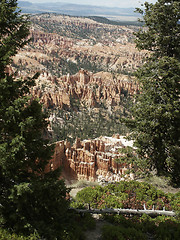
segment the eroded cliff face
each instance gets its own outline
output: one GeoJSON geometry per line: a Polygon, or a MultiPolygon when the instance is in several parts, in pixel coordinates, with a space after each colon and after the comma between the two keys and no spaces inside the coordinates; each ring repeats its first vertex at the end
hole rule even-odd
{"type": "Polygon", "coordinates": [[[49,74],[45,72],[42,73],[37,81],[37,85],[33,88],[32,93],[34,97],[38,97],[43,104],[47,108],[63,108],[65,109],[70,108],[73,100],[77,101],[81,104],[91,107],[97,107],[104,103],[108,106],[119,106],[121,102],[121,98],[127,94],[132,95],[139,92],[139,85],[131,78],[125,75],[120,75],[114,76],[110,73],[106,73],[102,72],[95,74],[89,72],[84,70],[80,70],[77,74],[73,75],[69,75],[63,76],[59,78],[54,77],[49,74]]]}
{"type": "Polygon", "coordinates": [[[116,135],[112,137],[102,137],[92,140],[85,140],[81,141],[77,138],[73,146],[72,146],[66,141],[61,141],[56,143],[55,151],[54,155],[52,159],[47,167],[46,171],[49,171],[50,169],[55,170],[56,168],[61,166],[63,169],[63,176],[68,180],[79,180],[84,179],[90,181],[107,181],[109,182],[114,181],[118,181],[122,180],[127,177],[133,179],[134,175],[133,174],[127,175],[126,172],[128,169],[132,169],[130,165],[117,163],[117,159],[121,156],[118,149],[128,145],[132,147],[132,141],[127,141],[122,137],[116,135]]]}

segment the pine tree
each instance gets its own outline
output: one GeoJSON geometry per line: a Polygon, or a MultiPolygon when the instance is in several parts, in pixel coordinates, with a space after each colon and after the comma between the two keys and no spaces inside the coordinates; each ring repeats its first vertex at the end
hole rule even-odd
{"type": "Polygon", "coordinates": [[[48,144],[48,140],[43,138],[43,133],[47,126],[46,115],[42,112],[42,107],[36,99],[32,100],[30,94],[30,89],[35,83],[35,79],[37,75],[32,78],[18,79],[13,74],[9,74],[7,70],[8,65],[11,61],[11,57],[15,55],[20,48],[24,46],[27,42],[29,31],[29,20],[27,16],[21,15],[18,9],[16,0],[2,0],[0,3],[0,104],[0,198],[0,214],[3,220],[3,226],[11,229],[16,232],[27,233],[37,231],[40,235],[49,239],[54,239],[56,235],[60,238],[68,206],[66,195],[67,190],[63,181],[59,179],[60,174],[59,170],[53,171],[46,173],[45,169],[53,154],[54,146],[48,144]]]}
{"type": "Polygon", "coordinates": [[[136,38],[135,42],[138,49],[143,50],[148,50],[152,53],[151,57],[155,56],[156,58],[166,56],[171,57],[175,57],[176,59],[180,59],[180,40],[179,36],[180,30],[180,2],[177,0],[159,0],[154,4],[145,2],[144,6],[144,10],[138,8],[137,11],[144,17],[140,20],[144,24],[142,29],[135,33],[136,38]]]}
{"type": "Polygon", "coordinates": [[[30,24],[28,15],[24,16],[25,15],[20,15],[20,10],[17,9],[17,0],[1,0],[0,15],[0,64],[1,74],[2,74],[4,69],[11,60],[11,56],[14,56],[20,48],[22,48],[28,42],[29,26],[30,24]]]}
{"type": "Polygon", "coordinates": [[[179,140],[180,132],[180,107],[179,103],[180,89],[180,61],[180,26],[179,22],[180,16],[180,2],[171,0],[159,0],[154,4],[145,3],[145,10],[143,11],[139,9],[138,11],[143,14],[143,19],[145,28],[136,33],[136,43],[138,49],[150,50],[150,55],[146,62],[136,73],[137,78],[139,82],[141,90],[140,89],[141,94],[136,97],[136,101],[132,109],[133,120],[128,120],[127,124],[132,131],[131,136],[135,140],[135,144],[138,148],[140,154],[147,159],[148,163],[150,161],[152,169],[156,169],[158,175],[162,175],[169,176],[174,183],[180,184],[180,138],[179,140]]]}

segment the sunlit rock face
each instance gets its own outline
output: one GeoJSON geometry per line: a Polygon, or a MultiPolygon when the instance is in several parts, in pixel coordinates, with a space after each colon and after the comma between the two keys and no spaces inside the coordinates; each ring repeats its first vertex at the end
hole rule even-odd
{"type": "Polygon", "coordinates": [[[127,94],[132,95],[139,92],[139,85],[135,82],[133,78],[129,78],[128,76],[124,75],[119,75],[116,79],[109,73],[102,72],[94,74],[85,70],[80,70],[77,74],[73,75],[66,75],[59,78],[54,77],[49,74],[45,72],[42,73],[36,83],[36,86],[32,90],[32,95],[39,98],[44,107],[49,108],[53,108],[66,109],[71,107],[71,99],[78,100],[80,104],[84,104],[90,107],[98,107],[103,102],[105,102],[107,106],[119,106],[121,102],[121,98],[127,94]]]}
{"type": "Polygon", "coordinates": [[[46,171],[53,170],[61,166],[63,169],[62,175],[68,180],[82,180],[95,181],[104,182],[102,181],[113,182],[123,180],[124,176],[128,178],[133,179],[134,178],[133,174],[126,176],[126,171],[132,167],[126,164],[121,164],[116,161],[121,155],[119,152],[119,148],[133,145],[132,141],[127,141],[123,136],[116,135],[112,137],[101,137],[96,139],[90,140],[85,140],[81,141],[77,138],[73,146],[71,146],[69,142],[65,141],[61,141],[56,143],[55,151],[54,155],[52,159],[47,167],[46,171]]]}

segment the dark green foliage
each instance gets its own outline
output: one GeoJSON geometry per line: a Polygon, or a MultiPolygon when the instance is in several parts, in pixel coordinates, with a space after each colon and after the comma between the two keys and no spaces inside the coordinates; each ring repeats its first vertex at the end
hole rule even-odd
{"type": "Polygon", "coordinates": [[[142,232],[141,228],[137,229],[137,226],[132,226],[131,228],[128,220],[127,226],[123,226],[123,224],[119,225],[121,226],[107,225],[103,226],[102,233],[102,240],[124,240],[128,239],[133,240],[137,240],[141,239],[142,240],[146,240],[147,238],[146,234],[142,232]]]}
{"type": "MultiPolygon", "coordinates": [[[[108,113],[106,108],[102,103],[99,107],[98,111],[93,109],[88,110],[86,107],[82,107],[79,103],[77,99],[70,98],[72,110],[67,111],[63,110],[54,111],[57,118],[61,118],[61,124],[57,121],[52,122],[52,128],[54,132],[53,141],[62,140],[66,139],[73,144],[77,136],[83,140],[88,138],[93,139],[103,135],[107,136],[111,136],[114,134],[118,133],[123,135],[127,133],[127,127],[123,124],[119,125],[119,119],[123,114],[121,110],[117,110],[112,113],[108,113]]],[[[124,110],[125,114],[128,114],[126,109],[124,110]]]]}
{"type": "Polygon", "coordinates": [[[0,109],[0,216],[2,219],[2,226],[18,233],[28,234],[37,231],[39,235],[51,239],[60,239],[66,222],[66,214],[69,203],[66,199],[66,194],[67,190],[62,180],[59,180],[60,172],[58,168],[58,170],[46,173],[48,169],[47,165],[53,153],[54,146],[49,144],[47,140],[43,138],[43,134],[47,127],[46,114],[43,113],[41,105],[36,100],[32,100],[28,90],[34,85],[34,80],[38,75],[32,78],[22,79],[16,79],[14,75],[11,75],[5,71],[5,68],[17,51],[21,47],[25,44],[28,31],[27,27],[29,24],[28,20],[16,11],[17,1],[6,1],[2,0],[0,4],[0,12],[3,13],[0,17],[1,30],[0,28],[1,38],[0,53],[2,59],[0,69],[0,100],[1,104],[0,109]]]}
{"type": "MultiPolygon", "coordinates": [[[[77,72],[83,68],[94,73],[101,71],[106,68],[103,67],[101,62],[97,63],[92,62],[91,60],[91,56],[89,56],[89,58],[85,59],[82,53],[78,60],[76,61],[78,62],[73,62],[70,60],[67,61],[67,59],[60,57],[59,57],[57,53],[51,53],[51,55],[53,58],[54,60],[56,57],[56,60],[50,61],[47,60],[42,62],[41,64],[44,65],[51,74],[56,75],[58,74],[58,77],[68,74],[72,75],[77,73],[77,72]]],[[[22,65],[20,69],[23,69],[24,65],[23,67],[22,65]]],[[[17,69],[17,66],[16,67],[17,69]]]]}
{"type": "Polygon", "coordinates": [[[180,85],[179,81],[180,73],[180,64],[175,59],[165,57],[157,61],[146,65],[137,72],[137,77],[139,78],[142,93],[136,98],[136,102],[132,109],[132,115],[135,116],[135,120],[128,122],[128,126],[134,131],[132,135],[135,139],[140,154],[144,157],[148,155],[151,162],[151,167],[157,169],[158,174],[168,174],[175,183],[180,182],[179,175],[180,164],[179,159],[180,150],[179,146],[180,126],[179,128],[180,116],[180,108],[179,103],[180,85]]]}
{"type": "Polygon", "coordinates": [[[128,119],[127,125],[132,131],[131,137],[135,140],[135,144],[138,148],[139,153],[142,157],[146,157],[147,161],[151,163],[151,169],[156,169],[158,175],[162,175],[169,176],[173,183],[179,185],[180,183],[180,163],[179,159],[180,149],[179,140],[180,132],[180,128],[179,124],[180,120],[180,107],[179,103],[180,89],[180,85],[179,81],[180,75],[180,65],[179,61],[180,57],[180,41],[179,37],[180,31],[180,25],[177,23],[180,17],[179,13],[180,5],[180,1],[164,0],[159,0],[154,4],[145,3],[145,11],[137,10],[142,13],[146,29],[140,31],[135,34],[137,38],[136,40],[137,48],[140,49],[150,50],[150,56],[147,62],[136,73],[141,89],[141,94],[136,97],[136,102],[132,109],[133,120],[128,119]]]}
{"type": "Polygon", "coordinates": [[[17,9],[17,1],[15,0],[1,0],[0,15],[0,67],[1,71],[5,68],[10,61],[10,57],[15,55],[19,49],[23,47],[27,42],[27,37],[29,33],[29,25],[28,16],[20,15],[20,10],[17,9]]]}
{"type": "Polygon", "coordinates": [[[38,234],[31,234],[30,236],[26,237],[21,235],[17,235],[13,233],[14,234],[12,234],[6,230],[0,228],[0,240],[38,240],[39,238],[38,234]]]}
{"type": "MultiPolygon", "coordinates": [[[[52,110],[52,114],[55,114],[55,119],[52,123],[52,127],[54,135],[53,136],[53,142],[66,139],[73,144],[77,137],[83,140],[88,138],[93,139],[102,135],[107,136],[111,136],[118,133],[121,135],[128,133],[128,129],[124,123],[119,124],[119,119],[123,117],[129,115],[129,109],[132,104],[132,99],[127,92],[127,96],[124,96],[124,91],[121,96],[121,109],[112,107],[111,107],[110,111],[103,100],[96,108],[89,108],[89,109],[85,106],[81,106],[79,99],[77,99],[70,97],[70,101],[71,107],[68,111],[62,109],[56,110],[52,110]],[[57,120],[61,118],[61,121],[57,120]]],[[[96,85],[93,86],[94,91],[96,91],[96,85]]]]}
{"type": "MultiPolygon", "coordinates": [[[[91,214],[86,214],[88,213],[82,215],[77,213],[73,210],[69,210],[67,213],[68,222],[66,224],[62,233],[60,237],[61,240],[84,240],[85,238],[85,231],[89,230],[93,230],[95,227],[95,220],[92,216],[91,214]]],[[[57,239],[59,239],[58,237],[57,239]]]]}
{"type": "Polygon", "coordinates": [[[130,173],[134,173],[135,178],[137,178],[147,176],[149,175],[149,169],[150,165],[148,161],[144,161],[144,158],[138,156],[137,151],[133,148],[129,146],[128,146],[120,149],[119,150],[120,154],[121,152],[121,157],[116,160],[117,163],[128,164],[126,165],[131,165],[131,168],[128,170],[127,170],[126,174],[130,173]]]}
{"type": "Polygon", "coordinates": [[[144,28],[135,34],[136,38],[136,42],[138,49],[143,49],[147,50],[152,51],[155,57],[161,57],[165,56],[174,57],[180,60],[180,40],[179,36],[180,32],[180,25],[178,22],[180,18],[180,2],[177,0],[159,0],[154,4],[150,4],[152,3],[145,2],[144,6],[144,10],[138,9],[137,8],[137,12],[141,13],[143,17],[144,28]]]}
{"type": "Polygon", "coordinates": [[[171,217],[168,217],[160,216],[156,218],[152,218],[145,214],[141,217],[130,217],[119,215],[106,215],[105,217],[106,221],[107,221],[114,225],[105,225],[102,230],[102,239],[104,240],[108,239],[109,240],[120,239],[124,240],[128,239],[132,240],[137,239],[156,239],[165,240],[163,239],[170,240],[178,240],[180,235],[180,225],[179,221],[176,220],[171,217]]]}
{"type": "Polygon", "coordinates": [[[1,102],[0,115],[1,121],[0,128],[1,132],[0,139],[0,194],[1,214],[3,218],[3,226],[10,228],[17,232],[26,233],[32,232],[36,229],[41,236],[47,236],[48,239],[58,232],[62,231],[62,223],[68,207],[68,203],[66,199],[66,189],[63,181],[58,179],[60,173],[58,171],[45,174],[45,168],[52,155],[53,146],[48,145],[48,141],[43,139],[42,133],[47,125],[44,114],[39,103],[35,100],[30,102],[26,96],[21,96],[23,85],[23,81],[13,81],[13,77],[7,74],[5,78],[0,81],[1,102]]]}
{"type": "Polygon", "coordinates": [[[87,18],[91,19],[94,20],[94,21],[106,24],[121,26],[130,26],[128,25],[133,26],[138,26],[142,24],[137,21],[117,21],[109,20],[109,19],[105,17],[95,16],[91,16],[87,18]]]}
{"type": "Polygon", "coordinates": [[[54,239],[56,236],[61,235],[67,220],[65,216],[67,211],[68,203],[65,199],[66,194],[66,190],[63,182],[56,179],[52,172],[47,175],[42,179],[39,178],[20,183],[19,185],[15,184],[8,189],[10,193],[5,195],[2,202],[2,208],[3,222],[5,227],[13,229],[15,232],[27,234],[36,230],[40,236],[44,236],[48,239],[54,239]]]}

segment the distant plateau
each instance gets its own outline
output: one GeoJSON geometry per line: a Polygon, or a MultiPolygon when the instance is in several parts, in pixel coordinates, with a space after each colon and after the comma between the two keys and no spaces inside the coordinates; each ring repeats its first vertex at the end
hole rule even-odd
{"type": "Polygon", "coordinates": [[[139,16],[139,14],[135,13],[135,9],[133,8],[112,8],[96,6],[65,3],[59,3],[61,2],[55,3],[50,2],[42,3],[32,3],[28,1],[19,1],[19,5],[18,5],[22,10],[23,13],[37,14],[40,13],[48,13],[46,12],[53,13],[62,14],[76,16],[98,16],[105,17],[111,20],[118,21],[137,22],[137,20],[139,16]]]}

